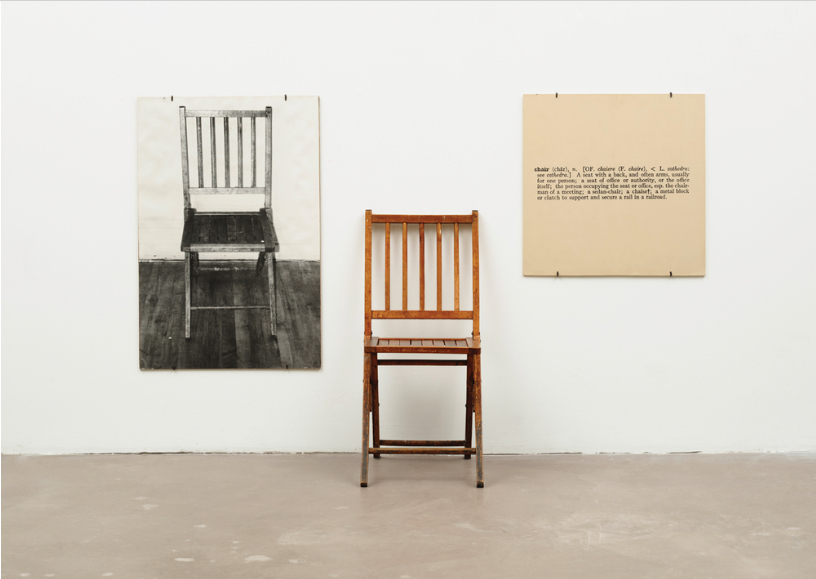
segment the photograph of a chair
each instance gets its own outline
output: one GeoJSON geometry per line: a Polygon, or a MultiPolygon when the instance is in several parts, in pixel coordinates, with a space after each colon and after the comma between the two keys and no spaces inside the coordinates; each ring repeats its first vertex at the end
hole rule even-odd
{"type": "Polygon", "coordinates": [[[192,312],[196,310],[243,309],[269,309],[272,334],[276,335],[276,253],[279,247],[273,221],[272,201],[272,106],[258,111],[219,110],[215,111],[189,111],[179,106],[184,204],[184,228],[180,247],[185,255],[185,338],[189,340],[192,312]],[[268,293],[268,305],[192,305],[191,285],[200,265],[198,252],[258,252],[256,272],[260,275],[265,261],[267,265],[268,293]],[[191,206],[191,194],[248,194],[264,193],[264,206],[256,212],[199,212],[191,206]],[[256,118],[264,118],[264,186],[257,186],[257,173],[256,118]],[[190,184],[189,158],[190,146],[187,133],[187,118],[195,118],[196,132],[197,184],[190,184]],[[202,119],[208,119],[210,128],[210,187],[204,185],[204,159],[202,137],[202,119]],[[231,187],[230,162],[230,118],[237,119],[237,166],[236,185],[231,187]],[[244,186],[243,120],[248,119],[250,136],[251,180],[244,186]],[[217,178],[219,161],[215,127],[217,119],[223,122],[224,138],[222,154],[225,187],[218,187],[217,178]]]}
{"type": "Polygon", "coordinates": [[[441,454],[464,455],[465,460],[476,454],[477,488],[484,487],[482,437],[481,379],[481,348],[479,326],[479,274],[478,211],[468,215],[388,215],[374,214],[368,209],[365,220],[365,315],[361,487],[367,487],[370,454],[379,459],[381,454],[441,454]],[[380,438],[379,394],[378,366],[466,366],[466,405],[464,438],[460,440],[396,440],[380,438]],[[410,338],[378,337],[372,335],[372,320],[400,320],[472,320],[472,336],[462,338],[410,338]],[[382,310],[372,309],[372,228],[374,224],[385,224],[384,279],[385,304],[382,310]],[[460,225],[472,226],[472,311],[460,310],[460,225]],[[400,309],[391,309],[391,224],[401,225],[402,243],[402,303],[400,309]],[[442,289],[443,271],[442,226],[453,228],[453,281],[454,297],[452,310],[443,310],[442,289]],[[426,309],[425,288],[425,225],[436,230],[436,307],[426,309]],[[408,309],[408,228],[417,225],[418,239],[419,309],[408,309]],[[380,354],[459,355],[466,358],[380,358],[380,354]],[[475,426],[475,448],[472,442],[475,426]]]}
{"type": "Polygon", "coordinates": [[[146,97],[137,99],[137,131],[139,238],[139,365],[142,370],[223,369],[313,369],[321,366],[319,97],[283,95],[248,97],[146,97]]]}

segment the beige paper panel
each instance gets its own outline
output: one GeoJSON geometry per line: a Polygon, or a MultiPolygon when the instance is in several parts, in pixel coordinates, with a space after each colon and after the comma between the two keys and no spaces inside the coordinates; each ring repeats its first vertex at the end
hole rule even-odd
{"type": "Polygon", "coordinates": [[[530,276],[667,276],[705,276],[705,142],[704,95],[557,95],[524,95],[523,226],[523,274],[530,276]]]}

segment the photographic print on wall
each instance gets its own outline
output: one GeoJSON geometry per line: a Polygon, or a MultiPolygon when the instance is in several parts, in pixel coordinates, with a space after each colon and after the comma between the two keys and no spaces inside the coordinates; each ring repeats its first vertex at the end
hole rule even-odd
{"type": "Polygon", "coordinates": [[[162,97],[137,99],[137,133],[139,228],[140,369],[269,368],[320,368],[320,293],[319,97],[274,97],[162,97]]]}

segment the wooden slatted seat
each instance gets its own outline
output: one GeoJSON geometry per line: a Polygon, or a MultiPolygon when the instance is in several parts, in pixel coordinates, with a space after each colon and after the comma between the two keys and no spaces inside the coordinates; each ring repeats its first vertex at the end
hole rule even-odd
{"type": "Polygon", "coordinates": [[[228,251],[237,247],[251,252],[278,252],[279,246],[274,227],[265,210],[261,210],[257,213],[200,213],[193,209],[185,222],[181,245],[182,251],[228,251]]]}
{"type": "Polygon", "coordinates": [[[480,345],[471,338],[459,339],[423,339],[401,338],[382,338],[372,337],[365,345],[365,353],[396,353],[429,354],[433,353],[446,354],[477,354],[480,350],[480,345]]]}
{"type": "Polygon", "coordinates": [[[481,347],[479,331],[478,234],[478,212],[468,215],[375,215],[369,210],[366,215],[364,379],[361,487],[367,487],[369,455],[379,458],[381,454],[462,454],[466,460],[475,454],[477,458],[477,487],[483,487],[481,399],[481,347]],[[463,440],[393,440],[380,438],[378,366],[420,366],[466,366],[466,398],[465,433],[463,440]],[[472,320],[473,336],[462,338],[429,337],[425,338],[378,337],[372,335],[372,321],[376,320],[410,319],[415,320],[472,320]],[[385,223],[385,249],[384,254],[385,276],[385,309],[372,309],[372,228],[375,223],[385,223]],[[470,311],[460,309],[460,285],[459,224],[472,225],[472,281],[473,305],[470,311]],[[392,223],[402,226],[402,309],[391,310],[390,241],[392,223]],[[454,308],[445,311],[442,306],[442,225],[453,225],[454,308]],[[436,228],[436,309],[426,309],[425,290],[425,227],[428,223],[436,228]],[[408,224],[418,224],[419,309],[408,309],[408,224]],[[380,359],[380,354],[461,355],[466,358],[396,358],[380,359]],[[474,425],[476,444],[472,446],[474,425]]]}
{"type": "Polygon", "coordinates": [[[276,335],[276,254],[280,249],[273,221],[272,196],[272,107],[254,111],[229,110],[189,111],[182,105],[179,110],[185,223],[182,234],[181,249],[185,255],[185,337],[190,339],[192,310],[209,309],[270,309],[271,335],[276,335]],[[259,274],[267,263],[268,305],[200,306],[193,305],[191,299],[192,274],[199,268],[199,252],[255,252],[259,253],[256,269],[259,274]],[[264,206],[257,211],[217,212],[202,212],[192,207],[191,198],[192,194],[207,195],[264,194],[264,206]],[[265,122],[265,136],[263,156],[264,184],[258,187],[257,171],[256,118],[263,118],[265,122]],[[205,187],[203,119],[209,119],[209,187],[205,187]],[[244,119],[249,123],[250,157],[249,176],[244,161],[244,119]],[[236,127],[237,156],[234,168],[230,154],[230,126],[236,127]],[[191,182],[189,152],[191,148],[196,152],[197,182],[191,182]],[[195,121],[195,144],[190,148],[187,136],[188,117],[195,121]],[[223,142],[219,148],[216,130],[216,120],[223,125],[223,142]],[[223,167],[223,186],[218,182],[219,166],[223,167]],[[238,183],[232,186],[233,178],[238,183]]]}

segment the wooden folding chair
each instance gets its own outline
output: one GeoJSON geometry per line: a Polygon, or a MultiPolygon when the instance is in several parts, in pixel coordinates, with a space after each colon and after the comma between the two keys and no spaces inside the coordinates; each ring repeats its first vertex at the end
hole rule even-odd
{"type": "Polygon", "coordinates": [[[272,107],[254,111],[236,110],[208,110],[188,111],[183,105],[179,109],[185,221],[180,249],[185,253],[185,337],[190,339],[192,310],[255,309],[270,309],[271,334],[276,336],[276,253],[280,250],[273,222],[272,197],[272,107]],[[267,262],[268,294],[268,305],[194,306],[191,301],[191,269],[197,271],[199,264],[199,252],[259,252],[256,270],[259,275],[267,262]],[[264,206],[256,212],[200,212],[191,206],[191,194],[264,194],[264,206]],[[263,155],[265,177],[263,186],[257,186],[256,118],[265,118],[265,145],[263,155]],[[188,153],[187,118],[195,118],[197,163],[197,185],[191,184],[188,153]],[[202,128],[202,118],[209,118],[210,186],[204,187],[204,158],[202,128]],[[231,186],[230,133],[233,117],[237,133],[237,186],[231,186]],[[250,177],[248,186],[244,185],[244,119],[248,119],[250,126],[250,177]],[[216,119],[223,119],[223,145],[218,152],[216,134],[216,119]],[[224,187],[218,187],[218,155],[223,159],[224,187]]]}
{"type": "Polygon", "coordinates": [[[480,337],[479,330],[479,284],[478,211],[473,211],[471,215],[374,215],[369,209],[366,213],[365,258],[365,323],[361,487],[367,487],[369,456],[377,458],[382,454],[463,454],[466,460],[475,453],[477,460],[477,488],[483,488],[480,337]],[[429,366],[466,366],[466,408],[464,440],[388,440],[380,438],[378,386],[378,369],[380,365],[429,366]],[[472,320],[472,337],[451,339],[381,338],[372,336],[372,319],[385,319],[472,320]],[[376,223],[385,223],[385,310],[372,310],[372,225],[376,223]],[[460,310],[459,274],[460,267],[459,246],[459,224],[472,224],[472,286],[473,300],[472,311],[460,310]],[[390,297],[390,249],[391,227],[394,223],[402,225],[402,309],[392,310],[390,297]],[[452,223],[453,231],[454,310],[442,310],[442,227],[452,223]],[[419,310],[408,310],[408,264],[407,253],[409,224],[418,224],[419,238],[419,310]],[[436,227],[436,309],[425,309],[425,227],[426,223],[436,227]],[[379,354],[423,354],[464,355],[467,359],[379,359],[379,354]],[[472,448],[472,433],[475,419],[476,446],[472,448]],[[370,422],[373,423],[373,439],[369,445],[370,422]]]}

